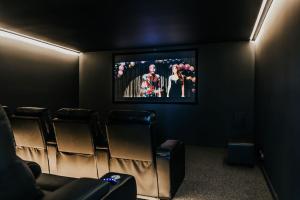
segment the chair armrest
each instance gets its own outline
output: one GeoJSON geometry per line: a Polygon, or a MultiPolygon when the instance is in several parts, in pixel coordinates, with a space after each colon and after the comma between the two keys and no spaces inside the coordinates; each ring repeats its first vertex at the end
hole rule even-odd
{"type": "Polygon", "coordinates": [[[35,179],[36,179],[40,176],[42,171],[41,172],[41,168],[39,164],[35,162],[31,161],[25,161],[24,159],[25,164],[28,166],[32,173],[35,179]]]}
{"type": "Polygon", "coordinates": [[[46,191],[52,192],[76,180],[76,178],[60,176],[55,175],[51,174],[46,174],[42,173],[39,177],[40,178],[36,179],[36,183],[39,187],[41,190],[46,191]]]}
{"type": "Polygon", "coordinates": [[[118,182],[114,184],[111,184],[111,186],[110,191],[100,200],[136,200],[137,195],[137,191],[136,182],[133,176],[125,174],[116,173],[110,172],[112,173],[108,173],[100,179],[104,180],[108,178],[115,177],[120,177],[120,179],[118,179],[118,182]]]}
{"type": "Polygon", "coordinates": [[[122,199],[131,200],[136,200],[136,183],[134,177],[128,175],[116,173],[108,173],[100,179],[82,178],[78,179],[67,184],[58,189],[53,192],[47,193],[43,200],[102,200],[118,200],[122,199]],[[117,182],[113,183],[109,181],[112,177],[118,177],[117,182]]]}
{"type": "Polygon", "coordinates": [[[157,172],[158,176],[159,192],[159,198],[172,198],[175,194],[183,180],[185,175],[185,147],[183,143],[177,140],[168,140],[161,145],[161,146],[157,148],[156,157],[157,172]]]}
{"type": "Polygon", "coordinates": [[[49,168],[50,174],[56,174],[56,175],[58,174],[57,165],[57,143],[52,141],[48,141],[47,144],[48,160],[49,164],[49,168]]]}
{"type": "Polygon", "coordinates": [[[101,199],[104,195],[108,193],[110,188],[110,184],[108,183],[101,182],[101,181],[97,179],[85,178],[80,178],[58,189],[51,193],[46,194],[43,200],[58,200],[56,199],[63,200],[92,200],[97,199],[97,200],[101,199]]]}
{"type": "Polygon", "coordinates": [[[95,153],[97,165],[98,175],[100,177],[104,175],[109,172],[109,151],[107,147],[96,147],[95,153]]]}

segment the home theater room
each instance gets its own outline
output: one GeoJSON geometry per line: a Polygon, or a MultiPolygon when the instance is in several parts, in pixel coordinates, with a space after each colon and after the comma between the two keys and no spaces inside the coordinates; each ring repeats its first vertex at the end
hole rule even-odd
{"type": "Polygon", "coordinates": [[[300,134],[300,55],[300,0],[234,0],[218,1],[182,0],[97,0],[39,0],[16,1],[12,0],[0,0],[0,200],[215,200],[300,200],[300,153],[299,148],[300,134]]]}

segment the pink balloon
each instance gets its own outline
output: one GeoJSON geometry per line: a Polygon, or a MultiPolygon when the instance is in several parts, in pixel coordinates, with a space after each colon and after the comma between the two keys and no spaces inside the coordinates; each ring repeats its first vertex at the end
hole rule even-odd
{"type": "Polygon", "coordinates": [[[141,87],[144,88],[148,87],[147,86],[147,83],[146,82],[142,82],[142,83],[141,87]]]}
{"type": "Polygon", "coordinates": [[[124,69],[124,65],[120,65],[119,67],[119,71],[123,71],[124,69]]]}
{"type": "Polygon", "coordinates": [[[185,70],[189,70],[190,66],[189,64],[185,64],[185,70]]]}
{"type": "Polygon", "coordinates": [[[180,70],[184,68],[184,64],[180,63],[178,66],[180,70]]]}
{"type": "Polygon", "coordinates": [[[196,89],[194,87],[192,90],[192,93],[196,93],[196,89]]]}
{"type": "Polygon", "coordinates": [[[193,66],[190,66],[189,70],[193,72],[195,69],[193,66]]]}
{"type": "Polygon", "coordinates": [[[122,76],[123,75],[123,71],[121,70],[119,70],[118,73],[119,76],[122,76]]]}

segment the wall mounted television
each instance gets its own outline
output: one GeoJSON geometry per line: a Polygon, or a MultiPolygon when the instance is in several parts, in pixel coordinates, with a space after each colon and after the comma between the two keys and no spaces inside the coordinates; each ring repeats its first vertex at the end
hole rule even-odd
{"type": "Polygon", "coordinates": [[[192,104],[197,103],[198,90],[197,89],[198,76],[197,57],[197,49],[188,49],[186,50],[156,51],[150,52],[126,53],[121,53],[113,54],[113,103],[183,103],[192,104]]]}

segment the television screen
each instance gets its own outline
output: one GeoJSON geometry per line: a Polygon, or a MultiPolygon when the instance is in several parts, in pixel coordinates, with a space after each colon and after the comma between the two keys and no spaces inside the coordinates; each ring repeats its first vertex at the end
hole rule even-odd
{"type": "Polygon", "coordinates": [[[113,59],[113,98],[114,102],[118,102],[153,103],[196,103],[197,97],[197,55],[196,50],[182,50],[178,51],[143,52],[136,53],[122,54],[114,54],[113,59]]]}

